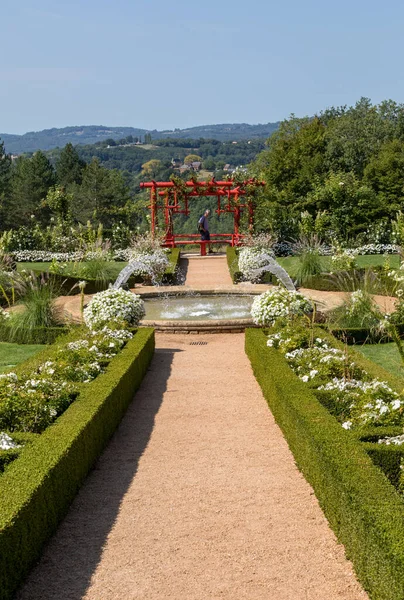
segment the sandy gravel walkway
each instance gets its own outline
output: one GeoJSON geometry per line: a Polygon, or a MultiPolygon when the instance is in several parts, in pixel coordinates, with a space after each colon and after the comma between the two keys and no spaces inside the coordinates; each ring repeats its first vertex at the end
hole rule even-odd
{"type": "Polygon", "coordinates": [[[184,269],[186,274],[184,285],[193,288],[199,288],[205,286],[212,288],[219,287],[225,287],[232,286],[232,282],[227,263],[227,259],[225,255],[217,255],[209,256],[204,257],[194,256],[189,258],[185,257],[181,259],[180,268],[184,269]]]}
{"type": "Polygon", "coordinates": [[[261,394],[244,351],[244,335],[238,334],[208,336],[158,335],[156,355],[141,388],[116,434],[78,495],[67,517],[18,596],[18,600],[157,600],[211,600],[365,600],[367,596],[358,584],[342,547],[337,544],[311,489],[294,465],[293,458],[261,394]],[[190,345],[193,341],[207,345],[190,345]]]}

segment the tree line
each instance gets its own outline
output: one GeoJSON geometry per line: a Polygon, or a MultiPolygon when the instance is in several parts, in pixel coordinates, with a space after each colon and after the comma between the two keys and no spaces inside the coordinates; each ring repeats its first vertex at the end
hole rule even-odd
{"type": "Polygon", "coordinates": [[[28,226],[34,220],[46,226],[55,219],[61,219],[84,223],[90,220],[102,223],[104,227],[110,227],[116,218],[130,219],[133,212],[129,187],[121,170],[104,168],[95,157],[87,163],[81,159],[77,151],[71,144],[67,144],[60,154],[54,165],[42,151],[37,151],[31,156],[20,156],[13,162],[11,156],[5,153],[4,144],[0,143],[0,230],[28,226]]]}
{"type": "Polygon", "coordinates": [[[374,106],[368,98],[362,98],[352,107],[330,108],[313,117],[297,118],[293,115],[281,123],[280,128],[267,140],[267,148],[260,153],[250,166],[251,173],[265,180],[266,184],[260,199],[257,216],[260,228],[274,230],[283,238],[294,236],[296,222],[304,212],[314,218],[319,215],[331,234],[342,240],[360,237],[367,238],[389,236],[390,223],[399,211],[404,211],[404,105],[388,100],[374,106]]]}

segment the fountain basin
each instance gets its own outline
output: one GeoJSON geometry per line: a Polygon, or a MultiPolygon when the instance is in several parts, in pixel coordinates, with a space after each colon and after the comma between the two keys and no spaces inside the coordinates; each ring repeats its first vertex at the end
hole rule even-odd
{"type": "Polygon", "coordinates": [[[198,333],[244,332],[245,328],[254,326],[250,314],[250,310],[255,294],[209,292],[197,293],[192,293],[185,291],[180,293],[161,296],[141,294],[145,304],[146,314],[141,323],[142,326],[154,327],[158,331],[164,331],[198,333]]]}

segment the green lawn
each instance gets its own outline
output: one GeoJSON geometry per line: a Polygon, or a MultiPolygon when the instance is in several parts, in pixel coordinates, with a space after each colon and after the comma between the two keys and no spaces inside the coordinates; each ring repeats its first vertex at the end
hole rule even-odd
{"type": "Polygon", "coordinates": [[[40,345],[22,345],[11,343],[0,342],[0,372],[2,372],[9,368],[13,367],[29,358],[44,348],[46,346],[40,345]]]}
{"type": "MultiPolygon", "coordinates": [[[[32,270],[44,272],[47,272],[51,263],[49,262],[36,262],[34,263],[22,262],[18,264],[18,271],[24,270],[32,270]]],[[[112,278],[116,278],[120,272],[128,263],[126,262],[118,262],[112,261],[108,263],[108,267],[111,277],[112,278]]],[[[70,263],[73,270],[75,263],[70,263]]]]}
{"type": "Polygon", "coordinates": [[[354,347],[358,350],[366,357],[395,375],[400,377],[404,377],[404,368],[396,346],[394,343],[387,343],[385,344],[370,344],[354,347]]]}
{"type": "MultiPolygon", "coordinates": [[[[385,261],[385,257],[382,255],[365,255],[363,256],[358,256],[356,259],[357,266],[361,268],[383,265],[385,261]]],[[[291,277],[295,277],[298,269],[299,260],[298,257],[282,257],[277,259],[280,265],[288,272],[291,277]]],[[[399,268],[399,255],[389,255],[388,257],[390,266],[393,268],[399,268]]],[[[321,258],[325,272],[330,271],[331,267],[331,257],[323,257],[321,258]]]]}

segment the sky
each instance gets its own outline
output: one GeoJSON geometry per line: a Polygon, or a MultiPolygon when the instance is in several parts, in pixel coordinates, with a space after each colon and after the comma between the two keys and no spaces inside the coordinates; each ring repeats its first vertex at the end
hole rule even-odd
{"type": "Polygon", "coordinates": [[[298,116],[311,115],[329,106],[353,104],[363,95],[376,103],[388,98],[404,103],[403,48],[404,3],[400,1],[346,0],[331,2],[312,0],[132,0],[20,0],[16,2],[4,2],[0,12],[2,55],[0,70],[0,133],[17,133],[73,125],[133,126],[148,129],[169,129],[216,123],[266,123],[281,120],[293,113],[298,116]]]}

